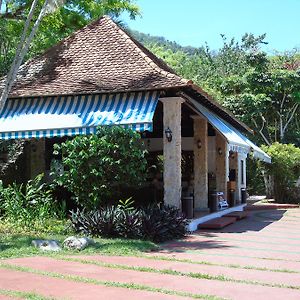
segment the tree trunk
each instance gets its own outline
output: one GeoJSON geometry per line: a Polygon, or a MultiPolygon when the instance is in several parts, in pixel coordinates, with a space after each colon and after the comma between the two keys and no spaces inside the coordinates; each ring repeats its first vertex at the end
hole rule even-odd
{"type": "Polygon", "coordinates": [[[24,27],[20,41],[16,50],[16,53],[12,64],[9,72],[6,78],[5,84],[2,91],[0,99],[0,110],[1,112],[4,106],[4,105],[13,85],[16,75],[25,55],[26,55],[27,51],[25,53],[24,48],[26,44],[27,36],[27,35],[30,25],[32,19],[36,8],[38,3],[38,0],[34,0],[31,6],[27,19],[26,19],[24,27]]]}
{"type": "Polygon", "coordinates": [[[270,175],[263,173],[264,182],[265,186],[266,197],[267,199],[271,199],[274,198],[274,179],[272,175],[270,175]]]}

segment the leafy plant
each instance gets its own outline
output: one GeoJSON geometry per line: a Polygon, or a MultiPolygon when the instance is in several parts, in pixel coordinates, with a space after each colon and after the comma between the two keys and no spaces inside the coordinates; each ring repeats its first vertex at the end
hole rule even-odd
{"type": "Polygon", "coordinates": [[[124,201],[120,200],[119,201],[118,210],[119,208],[118,223],[117,229],[119,235],[128,238],[136,238],[140,236],[140,230],[141,224],[140,215],[140,211],[134,208],[134,201],[130,198],[124,201]]]}
{"type": "Polygon", "coordinates": [[[174,207],[168,206],[164,206],[160,207],[156,205],[150,205],[141,211],[141,230],[143,238],[149,240],[156,242],[161,242],[181,237],[185,235],[187,222],[185,218],[181,216],[178,209],[174,207]]]}
{"type": "Polygon", "coordinates": [[[119,200],[118,208],[124,211],[132,211],[134,208],[134,200],[133,202],[132,197],[129,198],[125,200],[119,200]]]}
{"type": "Polygon", "coordinates": [[[75,231],[94,236],[116,237],[133,238],[140,238],[157,242],[161,242],[177,238],[184,237],[186,230],[186,220],[180,214],[178,209],[168,206],[163,206],[160,208],[154,204],[145,208],[136,209],[132,207],[129,209],[125,209],[121,206],[112,206],[102,207],[96,211],[77,210],[72,212],[71,220],[75,231]]]}
{"type": "Polygon", "coordinates": [[[50,191],[42,181],[43,175],[41,174],[34,179],[29,181],[25,184],[19,184],[14,183],[5,188],[1,182],[0,189],[0,204],[4,217],[14,222],[23,224],[27,226],[37,221],[42,221],[55,215],[55,205],[50,191]]]}
{"type": "Polygon", "coordinates": [[[57,184],[62,185],[75,195],[76,202],[89,210],[97,209],[102,202],[120,196],[120,192],[123,187],[137,187],[144,181],[146,166],[145,152],[142,148],[139,134],[131,130],[116,126],[110,127],[106,126],[98,128],[97,133],[89,136],[78,136],[73,139],[59,145],[55,145],[55,154],[61,153],[64,170],[63,174],[56,174],[56,180],[57,184]]]}
{"type": "Polygon", "coordinates": [[[92,211],[88,211],[85,209],[81,210],[77,208],[77,211],[71,211],[71,220],[73,227],[77,232],[81,232],[88,235],[95,236],[102,236],[113,237],[117,236],[117,224],[118,210],[114,205],[109,207],[105,207],[98,210],[92,211]]]}
{"type": "Polygon", "coordinates": [[[263,171],[267,175],[271,176],[273,178],[274,186],[274,197],[277,202],[285,203],[289,202],[293,202],[300,203],[299,194],[300,188],[296,186],[296,182],[299,178],[300,174],[300,149],[292,144],[281,144],[277,142],[269,146],[263,146],[262,149],[270,155],[272,159],[272,164],[262,164],[261,167],[263,171]]]}

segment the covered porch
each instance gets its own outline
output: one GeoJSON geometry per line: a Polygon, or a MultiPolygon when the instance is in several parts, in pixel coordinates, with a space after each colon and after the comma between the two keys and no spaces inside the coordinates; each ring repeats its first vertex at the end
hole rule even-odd
{"type": "Polygon", "coordinates": [[[186,217],[191,220],[188,230],[193,231],[197,229],[197,225],[217,217],[236,211],[242,211],[246,201],[246,159],[249,154],[266,162],[270,162],[270,157],[254,144],[241,132],[196,100],[184,93],[179,97],[161,97],[155,112],[153,122],[153,132],[145,132],[143,136],[145,148],[154,155],[160,155],[163,162],[162,178],[163,186],[163,204],[174,206],[182,210],[186,217]]]}
{"type": "MultiPolygon", "coordinates": [[[[145,147],[153,157],[159,157],[161,164],[160,174],[155,174],[152,180],[160,187],[161,199],[165,204],[174,206],[181,210],[183,200],[192,204],[190,212],[185,211],[191,219],[200,215],[206,215],[213,211],[221,213],[223,208],[241,206],[245,195],[246,183],[246,158],[249,153],[268,162],[270,158],[251,142],[247,138],[244,134],[251,133],[250,129],[223,108],[198,86],[191,81],[180,77],[161,60],[125,32],[107,16],[76,32],[71,40],[67,38],[40,56],[29,61],[20,68],[17,79],[0,116],[0,139],[30,139],[28,152],[25,159],[30,161],[26,170],[31,178],[50,169],[51,157],[45,157],[50,140],[71,137],[80,134],[93,134],[98,126],[118,125],[131,128],[141,133],[145,147]],[[209,196],[215,194],[214,200],[209,196]]],[[[0,79],[0,91],[5,81],[0,79]]]]}
{"type": "MultiPolygon", "coordinates": [[[[27,155],[30,165],[27,169],[30,179],[41,173],[50,173],[51,158],[48,157],[50,140],[81,134],[93,134],[97,126],[104,125],[119,125],[131,128],[141,133],[142,141],[149,154],[149,158],[161,162],[161,168],[157,168],[149,179],[148,183],[158,189],[157,194],[149,200],[161,202],[167,205],[174,206],[183,211],[187,218],[191,220],[190,231],[197,229],[197,225],[210,219],[233,211],[242,210],[246,199],[246,160],[248,153],[269,163],[270,158],[235,127],[206,106],[205,102],[184,93],[167,96],[160,91],[107,94],[77,96],[24,98],[20,99],[10,99],[7,103],[3,115],[0,119],[0,139],[31,138],[30,147],[27,155]]],[[[149,197],[143,193],[142,197],[149,197]]]]}

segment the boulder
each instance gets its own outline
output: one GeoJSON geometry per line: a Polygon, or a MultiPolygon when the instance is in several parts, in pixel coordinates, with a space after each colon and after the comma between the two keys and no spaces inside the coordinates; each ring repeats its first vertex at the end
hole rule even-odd
{"type": "Polygon", "coordinates": [[[40,249],[44,251],[60,251],[61,249],[60,245],[59,247],[59,242],[55,240],[33,240],[32,243],[33,246],[40,249]]]}
{"type": "Polygon", "coordinates": [[[80,238],[72,236],[70,237],[69,237],[63,241],[63,247],[72,250],[82,250],[89,246],[89,245],[94,244],[94,241],[91,239],[87,237],[82,237],[80,238]]]}

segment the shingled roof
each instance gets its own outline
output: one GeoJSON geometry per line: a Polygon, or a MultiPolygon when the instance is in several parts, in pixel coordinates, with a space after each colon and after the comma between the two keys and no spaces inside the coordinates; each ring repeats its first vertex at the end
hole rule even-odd
{"type": "MultiPolygon", "coordinates": [[[[104,16],[98,20],[84,27],[48,50],[43,54],[27,62],[21,66],[15,83],[8,98],[68,95],[120,92],[147,90],[163,90],[177,88],[178,92],[186,91],[205,105],[238,128],[244,131],[251,131],[248,127],[223,108],[201,89],[190,81],[179,76],[161,60],[128,34],[108,17],[104,16]]],[[[5,79],[0,80],[0,93],[5,79]]]]}
{"type": "Polygon", "coordinates": [[[132,38],[108,17],[104,17],[81,29],[48,50],[42,55],[29,61],[23,65],[18,73],[17,79],[9,97],[22,97],[98,93],[120,91],[158,89],[173,87],[182,87],[187,85],[189,81],[180,77],[161,60],[132,38]]]}

